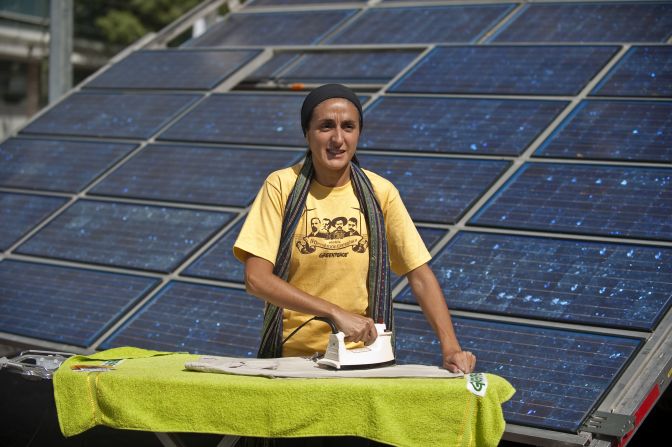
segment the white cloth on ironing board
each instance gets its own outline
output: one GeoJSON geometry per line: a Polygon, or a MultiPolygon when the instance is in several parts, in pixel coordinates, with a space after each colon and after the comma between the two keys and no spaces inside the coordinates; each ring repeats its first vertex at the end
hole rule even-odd
{"type": "Polygon", "coordinates": [[[304,357],[290,357],[267,359],[223,357],[217,356],[202,356],[195,361],[185,362],[185,368],[194,371],[270,377],[275,378],[398,378],[402,377],[411,378],[450,378],[463,377],[463,373],[452,373],[447,370],[435,366],[417,365],[397,365],[367,369],[345,370],[334,370],[318,366],[314,360],[304,357]]]}

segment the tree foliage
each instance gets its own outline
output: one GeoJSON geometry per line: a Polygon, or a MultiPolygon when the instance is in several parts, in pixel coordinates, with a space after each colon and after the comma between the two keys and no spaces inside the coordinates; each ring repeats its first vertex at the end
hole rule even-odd
{"type": "Polygon", "coordinates": [[[128,45],[149,32],[157,31],[173,21],[198,4],[200,0],[74,0],[75,24],[75,36],[102,41],[114,47],[122,47],[128,45]]]}

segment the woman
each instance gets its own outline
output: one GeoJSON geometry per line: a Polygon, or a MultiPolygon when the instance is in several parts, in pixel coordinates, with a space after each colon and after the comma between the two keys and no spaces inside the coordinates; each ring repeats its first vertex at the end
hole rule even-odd
{"type": "Polygon", "coordinates": [[[304,101],[301,112],[301,123],[309,150],[303,163],[273,173],[267,178],[254,203],[234,247],[234,253],[245,265],[245,280],[247,292],[267,302],[259,357],[308,355],[325,351],[329,332],[329,326],[320,321],[310,321],[283,344],[288,335],[314,316],[329,317],[352,344],[373,342],[377,335],[374,322],[383,322],[393,330],[389,277],[390,266],[398,275],[405,275],[420,306],[441,342],[444,369],[468,373],[473,371],[476,359],[470,352],[462,351],[455,336],[449,312],[439,285],[427,263],[431,258],[402,202],[397,190],[389,181],[359,167],[355,154],[363,123],[362,107],[356,93],[339,84],[328,84],[313,90],[304,101]],[[338,218],[360,222],[360,234],[332,233],[329,238],[310,236],[313,219],[330,220],[338,218]]]}

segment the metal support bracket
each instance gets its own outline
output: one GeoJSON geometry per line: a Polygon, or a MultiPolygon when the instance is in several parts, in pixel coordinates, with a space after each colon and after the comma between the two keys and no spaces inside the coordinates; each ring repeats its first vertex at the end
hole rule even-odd
{"type": "Polygon", "coordinates": [[[48,380],[52,379],[54,373],[66,359],[76,354],[71,353],[48,351],[29,350],[21,352],[18,356],[12,358],[0,357],[0,370],[7,367],[7,370],[21,375],[30,379],[43,379],[48,380]]]}
{"type": "Polygon", "coordinates": [[[582,430],[592,433],[613,436],[619,438],[623,437],[633,429],[635,420],[634,416],[600,411],[595,411],[583,425],[582,430]]]}

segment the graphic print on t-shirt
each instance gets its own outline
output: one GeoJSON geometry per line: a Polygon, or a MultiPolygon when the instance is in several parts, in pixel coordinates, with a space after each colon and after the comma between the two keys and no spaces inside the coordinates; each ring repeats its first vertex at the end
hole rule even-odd
{"type": "Polygon", "coordinates": [[[318,253],[320,257],[347,257],[347,252],[342,251],[350,247],[353,252],[362,253],[366,252],[368,245],[365,222],[363,220],[363,216],[359,208],[352,208],[352,212],[343,216],[319,216],[315,209],[309,209],[305,207],[301,223],[302,227],[295,236],[296,246],[300,253],[306,255],[318,253]],[[341,253],[333,252],[340,249],[341,253]]]}

